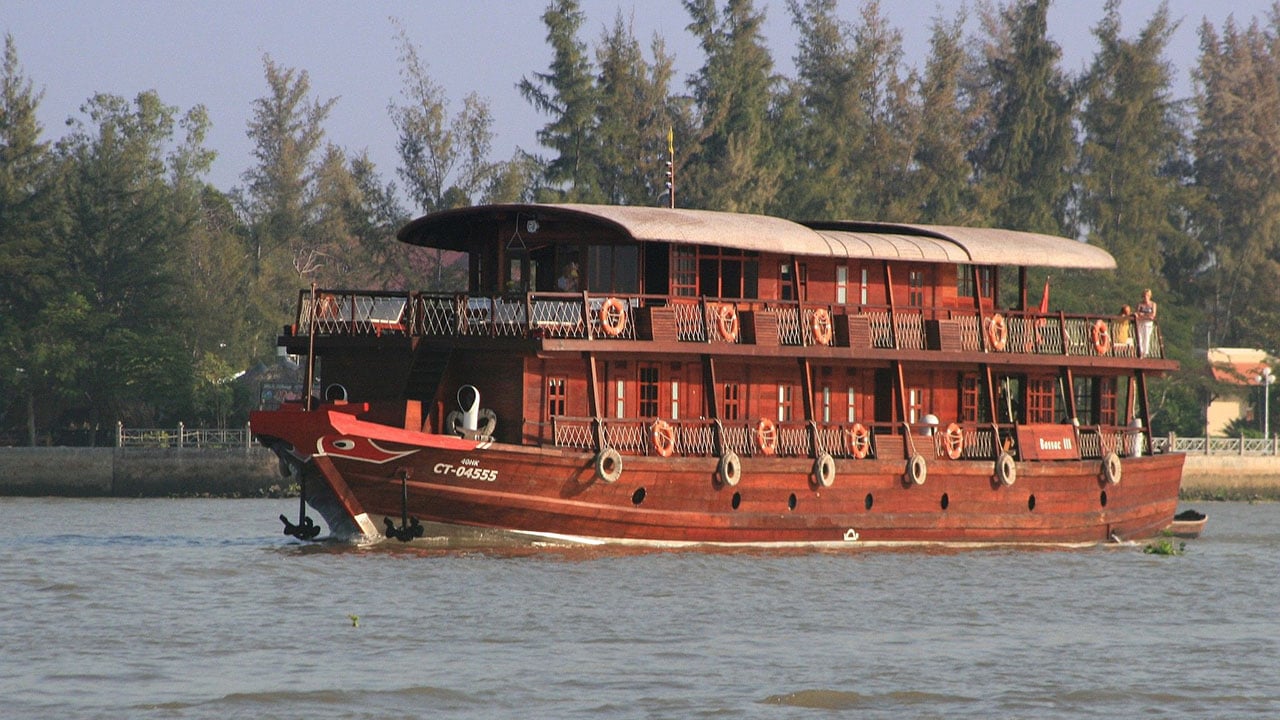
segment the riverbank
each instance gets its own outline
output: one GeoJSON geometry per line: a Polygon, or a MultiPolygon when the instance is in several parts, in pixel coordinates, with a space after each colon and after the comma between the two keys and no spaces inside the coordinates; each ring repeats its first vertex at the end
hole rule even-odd
{"type": "MultiPolygon", "coordinates": [[[[276,458],[270,451],[260,447],[233,450],[189,448],[8,448],[0,448],[0,496],[135,497],[281,497],[297,491],[279,473],[276,458]]],[[[1261,500],[1280,501],[1280,456],[1187,455],[1181,495],[1184,501],[1233,500],[1252,501],[1261,500]]]]}
{"type": "Polygon", "coordinates": [[[129,497],[282,497],[297,491],[279,473],[275,455],[261,447],[234,450],[189,448],[103,448],[38,447],[34,448],[0,448],[0,496],[129,497]]]}

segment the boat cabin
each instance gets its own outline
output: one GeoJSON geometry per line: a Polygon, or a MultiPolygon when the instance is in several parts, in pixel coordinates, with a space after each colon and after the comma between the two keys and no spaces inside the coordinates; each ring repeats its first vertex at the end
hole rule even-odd
{"type": "Polygon", "coordinates": [[[313,340],[324,388],[340,385],[343,397],[395,408],[406,428],[449,433],[458,389],[473,385],[498,419],[491,435],[500,442],[587,449],[607,446],[642,454],[657,452],[650,429],[658,421],[673,428],[680,454],[716,455],[729,446],[744,454],[804,455],[823,445],[849,457],[904,455],[917,440],[957,424],[965,457],[990,457],[1010,448],[1022,459],[1097,456],[1114,447],[1136,455],[1149,445],[1145,377],[1175,368],[1164,356],[1158,329],[1145,338],[1131,319],[1106,314],[1074,315],[1028,306],[1027,267],[1112,270],[1115,260],[1100,248],[1062,238],[994,229],[846,222],[798,223],[771,217],[679,209],[577,205],[499,205],[442,212],[420,218],[398,233],[405,243],[466,253],[469,279],[465,294],[324,292],[300,297],[298,322],[284,342],[296,352],[313,340]],[[998,308],[1000,267],[1019,268],[1016,307],[998,308]],[[406,350],[399,365],[370,371],[369,356],[398,341],[406,350]],[[869,449],[858,446],[850,434],[861,427],[876,439],[869,449]],[[761,447],[760,425],[776,428],[772,448],[761,447]]]}

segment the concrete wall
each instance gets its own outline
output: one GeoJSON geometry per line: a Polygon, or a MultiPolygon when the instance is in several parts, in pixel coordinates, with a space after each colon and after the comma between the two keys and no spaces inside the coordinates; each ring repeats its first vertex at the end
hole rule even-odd
{"type": "Polygon", "coordinates": [[[1223,494],[1233,497],[1250,496],[1254,495],[1273,498],[1280,494],[1280,457],[1268,456],[1213,455],[1186,455],[1182,486],[1184,491],[1199,491],[1223,494]]]}
{"type": "Polygon", "coordinates": [[[207,495],[254,496],[268,494],[274,486],[285,486],[290,481],[280,476],[274,454],[264,448],[245,450],[107,448],[0,448],[0,496],[151,497],[207,495]]]}

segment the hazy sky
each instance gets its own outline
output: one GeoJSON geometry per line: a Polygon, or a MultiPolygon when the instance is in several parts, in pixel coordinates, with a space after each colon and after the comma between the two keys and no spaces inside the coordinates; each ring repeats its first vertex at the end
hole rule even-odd
{"type": "MultiPolygon", "coordinates": [[[[268,0],[0,0],[0,27],[15,38],[23,71],[44,93],[40,116],[48,138],[63,136],[66,122],[93,93],[106,92],[131,98],[143,90],[156,90],[163,102],[185,109],[204,103],[214,124],[207,144],[219,153],[209,180],[224,191],[242,183],[241,174],[252,164],[251,145],[245,133],[254,100],[267,93],[262,60],[268,54],[280,66],[308,71],[315,99],[339,98],[326,125],[327,139],[350,150],[367,149],[385,179],[395,179],[395,131],[386,111],[390,101],[399,101],[401,88],[394,17],[409,31],[432,75],[456,105],[473,90],[490,101],[495,119],[494,159],[507,159],[516,147],[540,153],[534,132],[546,122],[514,89],[521,77],[546,69],[552,57],[540,19],[546,0],[420,0],[413,2],[315,0],[280,2],[268,0]]],[[[593,45],[619,12],[634,20],[635,34],[645,46],[656,31],[676,58],[680,82],[702,64],[701,51],[685,30],[689,18],[679,0],[581,0],[588,17],[582,37],[593,45]]],[[[1192,92],[1188,72],[1198,57],[1198,28],[1205,17],[1219,29],[1231,14],[1240,25],[1265,17],[1272,0],[1170,0],[1171,15],[1182,22],[1167,55],[1178,71],[1178,93],[1184,97],[1192,92]]],[[[1086,66],[1096,47],[1090,28],[1100,19],[1105,0],[1055,0],[1049,19],[1049,34],[1062,47],[1066,68],[1074,72],[1086,66]]],[[[935,0],[883,0],[882,9],[904,36],[909,65],[922,65],[932,16],[952,17],[961,3],[935,0]]],[[[796,41],[784,0],[756,0],[768,12],[767,37],[778,69],[790,76],[796,41]]],[[[1152,0],[1127,0],[1122,11],[1124,35],[1135,35],[1158,5],[1152,0]]],[[[855,21],[862,3],[858,0],[841,0],[841,14],[855,21]]]]}

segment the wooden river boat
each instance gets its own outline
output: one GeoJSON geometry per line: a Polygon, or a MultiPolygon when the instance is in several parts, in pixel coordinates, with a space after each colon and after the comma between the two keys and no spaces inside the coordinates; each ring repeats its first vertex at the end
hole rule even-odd
{"type": "MultiPolygon", "coordinates": [[[[296,319],[279,340],[288,353],[306,357],[313,398],[252,414],[252,430],[303,483],[303,501],[320,513],[334,537],[414,539],[446,527],[562,541],[653,544],[848,545],[887,543],[1091,543],[1152,537],[1169,526],[1176,508],[1184,456],[1152,452],[1147,379],[1174,370],[1155,327],[1146,348],[1111,314],[1074,315],[1028,306],[1027,267],[1111,270],[1115,260],[1100,248],[1068,239],[1005,230],[857,222],[797,222],[762,216],[651,207],[513,204],[451,210],[420,217],[398,233],[404,243],[466,253],[469,279],[465,294],[314,289],[300,293],[296,319]],[[1004,282],[1018,284],[1015,308],[996,306],[1004,282]]],[[[289,533],[312,538],[320,531],[303,507],[297,524],[283,517],[289,533]]]]}

